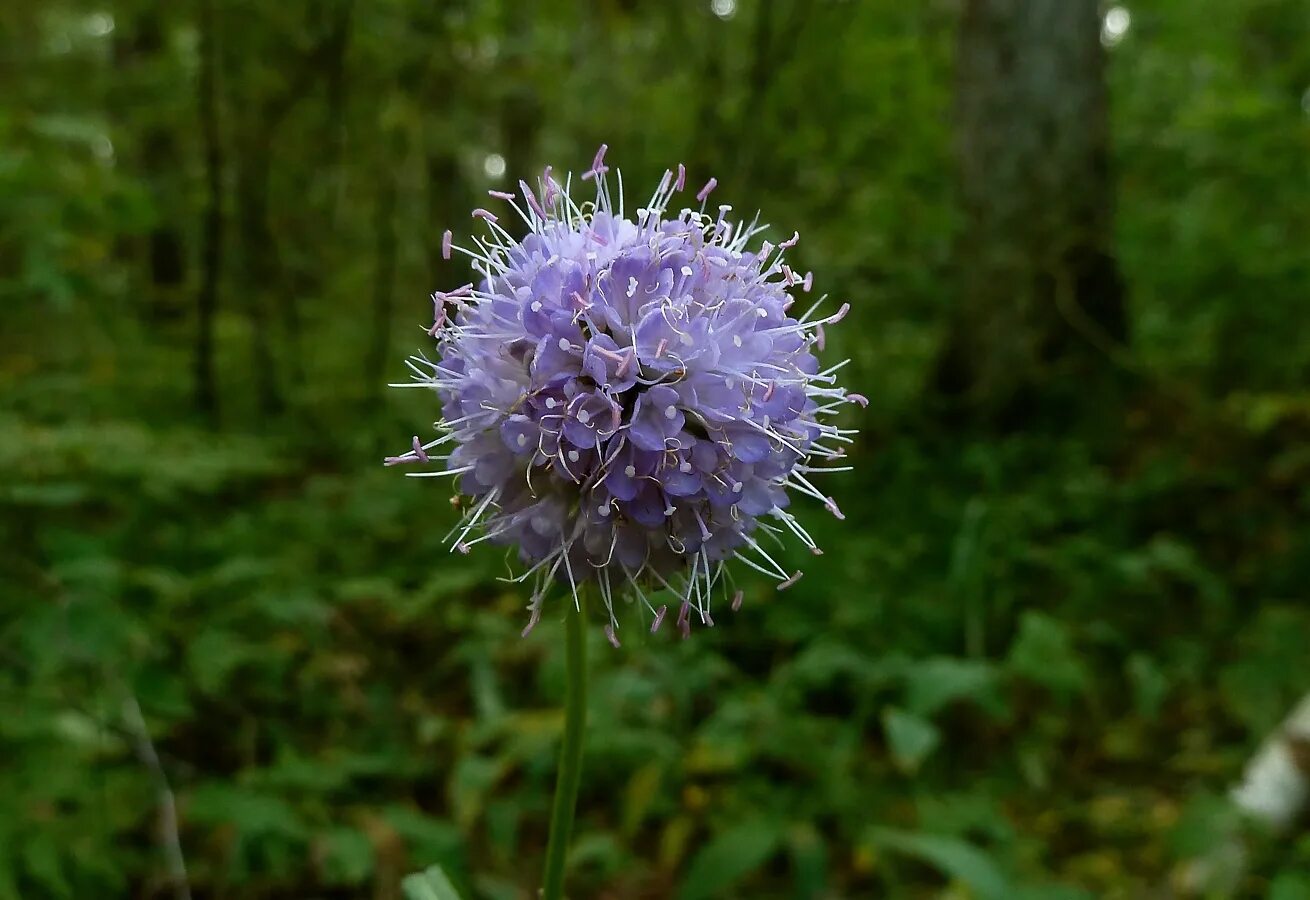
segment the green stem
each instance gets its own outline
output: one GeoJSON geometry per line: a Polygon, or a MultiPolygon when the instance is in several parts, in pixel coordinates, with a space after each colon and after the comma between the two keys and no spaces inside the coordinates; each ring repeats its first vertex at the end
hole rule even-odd
{"type": "Polygon", "coordinates": [[[559,763],[546,858],[542,900],[562,900],[567,853],[581,775],[582,754],[586,715],[586,674],[584,616],[583,611],[568,604],[566,619],[566,661],[567,675],[565,725],[559,763]]]}

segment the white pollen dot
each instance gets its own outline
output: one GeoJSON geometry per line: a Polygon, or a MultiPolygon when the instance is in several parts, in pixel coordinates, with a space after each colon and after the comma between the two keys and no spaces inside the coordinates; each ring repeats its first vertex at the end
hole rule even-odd
{"type": "Polygon", "coordinates": [[[679,465],[679,471],[683,473],[690,473],[692,469],[692,466],[690,462],[684,461],[679,465]]]}
{"type": "Polygon", "coordinates": [[[761,308],[757,310],[757,315],[762,318],[767,317],[768,313],[766,309],[761,308]]]}
{"type": "Polygon", "coordinates": [[[693,275],[693,271],[690,266],[683,266],[680,271],[685,276],[689,277],[693,275]]]}
{"type": "Polygon", "coordinates": [[[570,349],[570,344],[567,338],[560,338],[558,342],[559,350],[566,351],[570,349]]]}
{"type": "Polygon", "coordinates": [[[671,420],[676,417],[677,413],[675,406],[671,405],[665,408],[664,414],[666,418],[671,420]]]}
{"type": "Polygon", "coordinates": [[[545,404],[548,409],[554,409],[557,404],[556,399],[549,397],[545,399],[545,404]]]}
{"type": "Polygon", "coordinates": [[[732,492],[738,492],[742,490],[743,486],[742,482],[737,481],[732,483],[732,492]]]}
{"type": "Polygon", "coordinates": [[[528,437],[524,434],[519,434],[516,439],[518,446],[523,447],[528,443],[528,437]]]}
{"type": "Polygon", "coordinates": [[[630,277],[628,282],[627,295],[628,297],[632,297],[636,291],[638,284],[636,277],[630,277]]]}
{"type": "Polygon", "coordinates": [[[608,504],[600,504],[597,509],[598,514],[602,517],[608,517],[610,510],[608,504]]]}
{"type": "Polygon", "coordinates": [[[635,477],[636,473],[635,465],[629,465],[625,467],[624,472],[625,475],[630,478],[635,477]]]}
{"type": "Polygon", "coordinates": [[[664,515],[667,517],[671,517],[676,511],[674,507],[671,505],[664,510],[664,515]]]}
{"type": "Polygon", "coordinates": [[[579,451],[575,450],[570,450],[567,455],[571,462],[575,462],[579,461],[580,457],[579,451]]]}
{"type": "Polygon", "coordinates": [[[582,424],[587,424],[591,417],[589,412],[585,409],[582,409],[578,411],[577,419],[582,424]]]}
{"type": "Polygon", "coordinates": [[[733,343],[735,347],[739,348],[743,346],[743,341],[741,335],[733,335],[733,343]]]}
{"type": "Polygon", "coordinates": [[[540,312],[543,307],[541,301],[534,301],[530,307],[533,312],[540,312]]]}

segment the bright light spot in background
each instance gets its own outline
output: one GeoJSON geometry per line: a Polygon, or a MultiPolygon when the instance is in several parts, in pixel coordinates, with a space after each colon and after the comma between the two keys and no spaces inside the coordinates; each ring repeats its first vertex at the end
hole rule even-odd
{"type": "Polygon", "coordinates": [[[1109,9],[1104,16],[1101,38],[1103,44],[1108,47],[1113,47],[1121,41],[1129,29],[1131,22],[1131,18],[1127,9],[1122,6],[1116,6],[1109,9]]]}
{"type": "Polygon", "coordinates": [[[730,18],[734,15],[736,6],[735,0],[712,0],[711,5],[712,12],[721,19],[725,20],[730,18]]]}
{"type": "Polygon", "coordinates": [[[1308,116],[1310,116],[1310,87],[1307,87],[1301,98],[1301,106],[1304,113],[1308,116]]]}
{"type": "Polygon", "coordinates": [[[112,16],[105,13],[95,13],[87,18],[85,25],[85,29],[88,34],[95,37],[103,37],[108,35],[114,30],[115,24],[112,16]]]}
{"type": "Polygon", "coordinates": [[[485,174],[490,178],[497,179],[503,176],[506,170],[506,163],[504,157],[495,153],[490,153],[484,159],[483,166],[485,174]]]}
{"type": "Polygon", "coordinates": [[[115,153],[113,145],[110,139],[104,135],[97,135],[92,142],[92,151],[99,161],[106,165],[112,165],[114,161],[115,153]]]}

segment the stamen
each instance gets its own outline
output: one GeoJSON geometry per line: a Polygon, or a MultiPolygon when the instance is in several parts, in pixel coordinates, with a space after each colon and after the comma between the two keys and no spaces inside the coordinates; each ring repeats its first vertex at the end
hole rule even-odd
{"type": "Polygon", "coordinates": [[[536,626],[540,620],[541,614],[540,604],[538,603],[531,608],[530,617],[528,623],[521,633],[521,638],[527,638],[536,626]]]}
{"type": "Polygon", "coordinates": [[[794,574],[782,582],[777,586],[776,590],[783,591],[789,588],[799,581],[803,574],[803,571],[797,570],[794,574]]]}

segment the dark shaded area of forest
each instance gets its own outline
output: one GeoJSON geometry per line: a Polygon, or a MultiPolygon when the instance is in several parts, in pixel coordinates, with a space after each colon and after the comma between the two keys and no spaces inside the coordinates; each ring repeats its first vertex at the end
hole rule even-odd
{"type": "Polygon", "coordinates": [[[588,746],[569,885],[574,898],[1310,898],[1305,810],[1275,828],[1229,796],[1263,741],[1286,741],[1293,774],[1275,800],[1310,780],[1310,721],[1297,741],[1277,729],[1310,687],[1310,22],[1305,0],[929,0],[586,0],[51,2],[0,6],[0,898],[397,898],[406,873],[440,862],[467,899],[535,897],[562,720],[563,660],[557,619],[522,639],[523,601],[496,550],[451,556],[440,540],[454,520],[449,491],[381,467],[437,409],[420,391],[389,391],[432,320],[431,291],[468,280],[439,247],[446,227],[466,236],[488,190],[589,163],[598,144],[642,191],[678,161],[739,212],[759,208],[821,291],[853,306],[824,351],[871,406],[845,415],[856,468],[829,481],[846,521],[801,498],[794,505],[827,554],[784,559],[809,574],[784,595],[744,571],[746,603],[685,642],[670,630],[611,649],[595,628],[588,746]]]}

